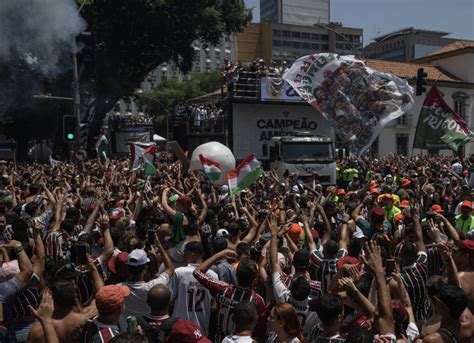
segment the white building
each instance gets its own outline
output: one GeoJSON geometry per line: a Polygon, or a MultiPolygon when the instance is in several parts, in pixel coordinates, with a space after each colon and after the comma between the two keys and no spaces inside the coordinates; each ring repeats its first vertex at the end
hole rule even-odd
{"type": "MultiPolygon", "coordinates": [[[[379,60],[368,60],[368,66],[383,72],[389,73],[407,79],[414,86],[413,77],[416,77],[418,68],[424,68],[428,75],[427,91],[437,81],[436,85],[448,105],[465,119],[469,127],[474,131],[474,42],[464,41],[457,41],[440,49],[425,57],[407,63],[379,60]]],[[[415,104],[410,112],[388,124],[381,133],[374,144],[372,151],[382,155],[388,155],[389,153],[420,154],[421,150],[412,148],[418,119],[426,94],[415,97],[415,104]]],[[[467,143],[464,148],[464,156],[474,155],[474,143],[467,143]]],[[[440,150],[441,154],[452,154],[452,150],[440,150]]],[[[423,151],[424,155],[428,151],[423,151]]]]}

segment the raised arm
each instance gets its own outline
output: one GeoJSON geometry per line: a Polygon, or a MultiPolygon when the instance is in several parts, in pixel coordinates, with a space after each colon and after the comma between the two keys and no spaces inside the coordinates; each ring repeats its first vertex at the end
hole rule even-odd
{"type": "Polygon", "coordinates": [[[201,202],[202,208],[202,210],[198,218],[197,223],[201,226],[204,222],[207,216],[208,211],[208,207],[207,202],[204,195],[203,195],[201,190],[199,186],[198,187],[196,190],[196,191],[201,202]]]}
{"type": "Polygon", "coordinates": [[[245,237],[243,237],[242,241],[249,243],[251,243],[255,238],[257,234],[258,225],[256,220],[255,219],[251,214],[246,207],[241,207],[240,210],[245,214],[249,221],[250,225],[250,229],[245,237]]]}
{"type": "Polygon", "coordinates": [[[12,239],[9,243],[9,247],[15,249],[18,261],[20,272],[16,274],[16,277],[20,282],[23,288],[27,286],[29,282],[31,276],[33,272],[33,268],[30,260],[28,256],[24,250],[21,242],[12,239]]]}
{"type": "Polygon", "coordinates": [[[425,245],[423,239],[422,229],[419,216],[417,211],[412,211],[414,212],[413,219],[414,227],[414,231],[416,238],[416,245],[418,252],[425,251],[425,245]]]}
{"type": "Polygon", "coordinates": [[[270,265],[272,272],[280,272],[281,268],[278,262],[278,226],[276,222],[275,218],[272,217],[269,222],[269,225],[271,233],[270,254],[270,265]]]}
{"type": "Polygon", "coordinates": [[[319,213],[320,213],[323,220],[325,231],[325,232],[321,240],[321,244],[323,244],[327,242],[331,238],[332,234],[332,227],[331,223],[327,217],[327,216],[323,207],[322,205],[316,204],[316,208],[319,213]]]}
{"type": "Polygon", "coordinates": [[[303,218],[303,226],[305,234],[305,238],[308,248],[309,251],[311,252],[317,248],[317,246],[311,233],[310,228],[308,221],[308,219],[305,215],[303,218]]]}
{"type": "Polygon", "coordinates": [[[165,268],[165,272],[171,277],[173,275],[174,271],[174,265],[170,257],[166,251],[163,247],[159,238],[157,234],[156,237],[155,243],[158,248],[159,251],[166,269],[165,268]]]}
{"type": "Polygon", "coordinates": [[[46,256],[45,249],[43,241],[41,237],[41,226],[34,220],[33,227],[33,235],[35,246],[35,251],[36,259],[33,266],[33,271],[40,279],[42,283],[44,281],[43,276],[45,268],[45,264],[46,256]]]}
{"type": "Polygon", "coordinates": [[[176,211],[168,205],[168,194],[169,190],[170,189],[166,188],[163,190],[162,197],[162,204],[164,209],[167,213],[169,215],[174,218],[176,214],[176,211]]]}

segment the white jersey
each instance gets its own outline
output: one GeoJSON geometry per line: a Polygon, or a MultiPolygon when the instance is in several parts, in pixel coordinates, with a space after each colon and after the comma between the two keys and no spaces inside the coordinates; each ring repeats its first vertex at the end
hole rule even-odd
{"type": "Polygon", "coordinates": [[[275,272],[272,274],[273,288],[274,296],[276,301],[283,302],[287,302],[291,304],[294,308],[299,320],[303,335],[305,341],[311,341],[311,332],[314,326],[321,324],[319,318],[316,312],[309,310],[309,298],[303,301],[298,301],[293,298],[290,291],[283,281],[279,272],[275,272]]]}
{"type": "MultiPolygon", "coordinates": [[[[192,273],[198,265],[196,264],[188,264],[187,266],[176,268],[168,286],[173,294],[174,302],[173,316],[183,319],[189,320],[199,325],[202,330],[204,335],[207,336],[208,332],[211,313],[211,305],[212,297],[208,289],[198,282],[192,273]]],[[[209,269],[206,274],[210,279],[218,280],[217,274],[209,269]]]]}
{"type": "Polygon", "coordinates": [[[250,336],[229,335],[228,335],[223,339],[221,343],[256,343],[256,340],[255,340],[250,336]]]}

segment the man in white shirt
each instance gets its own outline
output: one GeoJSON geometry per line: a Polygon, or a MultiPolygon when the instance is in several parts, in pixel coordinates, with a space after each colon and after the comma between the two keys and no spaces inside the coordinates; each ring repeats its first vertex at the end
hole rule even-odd
{"type": "MultiPolygon", "coordinates": [[[[174,271],[174,267],[170,258],[160,243],[159,239],[157,239],[156,244],[159,250],[161,256],[166,267],[165,271],[156,278],[145,283],[145,276],[148,269],[147,265],[150,261],[145,251],[141,249],[134,249],[128,256],[127,263],[130,275],[128,281],[127,281],[118,285],[127,286],[130,290],[130,295],[125,300],[125,309],[121,317],[121,324],[126,321],[126,318],[133,315],[140,321],[142,317],[150,313],[150,308],[147,303],[147,299],[148,291],[154,286],[158,284],[167,285],[174,271]]],[[[145,324],[144,322],[139,324],[145,324]]]]}
{"type": "MultiPolygon", "coordinates": [[[[194,270],[202,262],[203,248],[201,242],[190,242],[185,246],[184,255],[184,259],[187,265],[176,269],[169,286],[175,300],[174,305],[173,316],[192,321],[199,325],[204,335],[208,335],[209,324],[211,315],[211,305],[212,297],[208,289],[201,285],[193,275],[194,270]]],[[[209,269],[205,274],[214,280],[218,280],[218,275],[209,269]]]]}

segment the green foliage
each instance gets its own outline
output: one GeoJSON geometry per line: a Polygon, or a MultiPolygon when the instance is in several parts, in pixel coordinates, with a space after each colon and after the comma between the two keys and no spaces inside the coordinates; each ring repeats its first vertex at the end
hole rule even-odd
{"type": "Polygon", "coordinates": [[[180,82],[174,79],[164,81],[154,88],[149,92],[142,94],[139,98],[139,104],[145,107],[147,114],[154,116],[160,116],[171,111],[176,104],[185,103],[192,98],[212,92],[220,88],[222,84],[222,79],[220,71],[212,71],[210,72],[192,72],[190,80],[180,82]]]}

